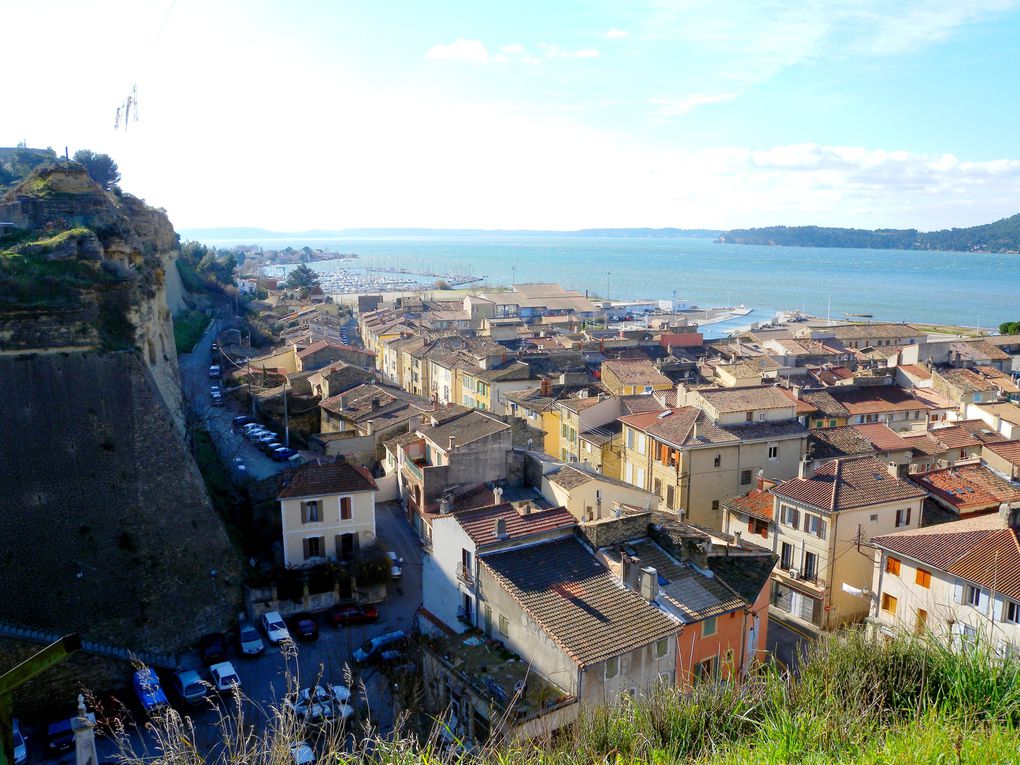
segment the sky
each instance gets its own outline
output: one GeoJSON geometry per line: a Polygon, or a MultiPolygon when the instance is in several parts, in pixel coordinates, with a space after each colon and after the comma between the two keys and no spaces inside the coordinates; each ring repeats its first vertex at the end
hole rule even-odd
{"type": "Polygon", "coordinates": [[[360,227],[517,228],[569,230],[586,227],[730,228],[769,225],[820,225],[933,229],[984,223],[1020,212],[1020,8],[1015,0],[843,0],[759,1],[627,0],[476,2],[189,0],[94,1],[0,0],[7,71],[0,93],[0,146],[87,148],[112,155],[122,169],[122,188],[166,209],[177,228],[253,226],[282,231],[360,227]],[[135,89],[137,114],[115,129],[116,111],[135,89]]]}

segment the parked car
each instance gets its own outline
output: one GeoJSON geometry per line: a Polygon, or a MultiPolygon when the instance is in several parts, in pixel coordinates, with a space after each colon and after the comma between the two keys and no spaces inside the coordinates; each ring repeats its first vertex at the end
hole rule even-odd
{"type": "Polygon", "coordinates": [[[265,429],[259,426],[246,430],[243,435],[249,440],[254,441],[261,436],[269,432],[265,429]]]}
{"type": "Polygon", "coordinates": [[[279,448],[284,448],[283,444],[277,441],[258,441],[257,445],[259,449],[268,455],[271,455],[273,451],[279,448]]]}
{"type": "Polygon", "coordinates": [[[333,708],[328,699],[315,700],[311,696],[310,689],[304,689],[298,694],[296,699],[287,699],[283,704],[300,720],[308,722],[319,722],[333,718],[333,708]]]}
{"type": "Polygon", "coordinates": [[[224,406],[224,400],[222,395],[218,393],[211,395],[211,404],[214,406],[224,406]]]}
{"type": "Polygon", "coordinates": [[[266,431],[255,438],[256,443],[265,443],[274,442],[279,440],[279,436],[275,433],[270,431],[266,431]]]}
{"type": "Polygon", "coordinates": [[[13,753],[15,765],[23,765],[27,760],[27,742],[21,730],[20,724],[18,719],[14,718],[12,722],[13,738],[13,753]]]}
{"type": "Polygon", "coordinates": [[[69,751],[74,748],[74,736],[72,726],[71,718],[65,718],[52,722],[47,727],[47,749],[52,753],[61,753],[69,751]]]}
{"type": "Polygon", "coordinates": [[[318,625],[314,618],[309,614],[304,613],[296,615],[292,618],[290,628],[292,633],[298,640],[305,641],[312,641],[317,639],[319,631],[318,625]]]}
{"type": "Polygon", "coordinates": [[[239,472],[246,472],[246,466],[243,460],[240,456],[235,456],[232,460],[235,469],[239,472]]]}
{"type": "Polygon", "coordinates": [[[145,713],[150,715],[158,713],[165,709],[168,705],[168,701],[155,672],[151,668],[145,667],[135,671],[132,676],[133,689],[145,713]]]}
{"type": "Polygon", "coordinates": [[[361,664],[375,663],[391,657],[386,654],[396,653],[398,656],[406,642],[407,634],[400,630],[396,630],[376,637],[366,641],[353,653],[354,660],[361,664]]]}
{"type": "Polygon", "coordinates": [[[270,457],[275,461],[280,462],[285,462],[295,456],[298,456],[298,452],[292,448],[286,447],[282,447],[276,449],[270,453],[270,457]]]}
{"type": "Polygon", "coordinates": [[[210,388],[210,395],[214,396],[218,395],[222,395],[222,390],[219,385],[211,385],[210,388]]]}
{"type": "Polygon", "coordinates": [[[241,426],[241,430],[246,434],[250,431],[254,429],[261,428],[261,424],[253,420],[248,422],[241,426]]]}
{"type": "Polygon", "coordinates": [[[329,698],[335,706],[339,704],[348,704],[352,696],[351,691],[347,686],[341,685],[329,685],[327,691],[329,698]]]}
{"type": "Polygon", "coordinates": [[[221,374],[221,369],[219,365],[214,364],[210,366],[209,371],[209,378],[219,378],[221,374]]]}
{"type": "Polygon", "coordinates": [[[241,682],[232,664],[227,661],[210,666],[210,675],[214,686],[220,694],[234,693],[240,688],[241,682]]]}
{"type": "Polygon", "coordinates": [[[265,648],[263,640],[252,624],[246,620],[240,620],[238,626],[238,639],[241,652],[243,656],[256,656],[262,654],[265,648]]]}
{"type": "Polygon", "coordinates": [[[352,625],[372,623],[378,620],[379,614],[375,606],[351,604],[352,605],[336,606],[330,611],[330,617],[334,626],[348,626],[352,625]]]}
{"type": "Polygon", "coordinates": [[[255,424],[256,422],[253,417],[246,415],[241,415],[233,418],[232,423],[232,428],[237,429],[243,428],[246,425],[251,424],[255,424]]]}
{"type": "Polygon", "coordinates": [[[402,569],[403,559],[398,557],[396,553],[392,551],[387,551],[386,555],[390,558],[391,564],[391,580],[400,580],[402,577],[402,569]]]}
{"type": "Polygon", "coordinates": [[[291,640],[290,634],[282,618],[278,612],[274,611],[270,611],[262,615],[261,620],[262,627],[267,637],[272,644],[278,644],[284,640],[291,640]]]}
{"type": "Polygon", "coordinates": [[[211,633],[202,637],[199,642],[199,650],[203,663],[209,665],[224,661],[226,660],[226,642],[222,633],[211,633]]]}
{"type": "Polygon", "coordinates": [[[172,685],[178,696],[185,704],[194,705],[204,701],[209,689],[195,670],[185,670],[175,673],[172,679],[172,685]]]}

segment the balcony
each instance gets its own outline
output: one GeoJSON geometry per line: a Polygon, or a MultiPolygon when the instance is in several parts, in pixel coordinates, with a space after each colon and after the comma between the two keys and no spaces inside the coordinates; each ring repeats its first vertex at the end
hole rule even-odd
{"type": "Polygon", "coordinates": [[[457,565],[456,577],[459,582],[469,587],[474,587],[474,579],[469,569],[462,563],[457,565]]]}
{"type": "Polygon", "coordinates": [[[407,457],[404,461],[404,465],[412,476],[415,476],[419,481],[423,481],[424,479],[423,473],[421,467],[413,460],[407,457]]]}

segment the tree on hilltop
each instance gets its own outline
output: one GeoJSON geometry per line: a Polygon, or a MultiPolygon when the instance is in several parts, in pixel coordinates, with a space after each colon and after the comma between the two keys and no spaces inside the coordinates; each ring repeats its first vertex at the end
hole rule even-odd
{"type": "Polygon", "coordinates": [[[73,160],[83,165],[91,178],[105,190],[112,191],[121,178],[116,162],[108,154],[99,154],[87,149],[83,149],[75,152],[73,160]]]}

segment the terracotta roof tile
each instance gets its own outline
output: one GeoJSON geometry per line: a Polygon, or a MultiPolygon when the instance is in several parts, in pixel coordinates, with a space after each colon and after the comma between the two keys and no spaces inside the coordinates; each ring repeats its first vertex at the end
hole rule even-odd
{"type": "Polygon", "coordinates": [[[912,446],[900,436],[883,423],[852,425],[855,430],[867,439],[877,451],[884,452],[910,450],[912,446]]]}
{"type": "Polygon", "coordinates": [[[733,498],[725,502],[724,506],[728,509],[757,518],[768,521],[772,521],[774,517],[774,496],[771,491],[754,489],[744,496],[733,498]]]}
{"type": "Polygon", "coordinates": [[[611,371],[622,384],[633,385],[659,385],[672,386],[672,382],[660,372],[649,359],[632,359],[622,358],[620,359],[607,359],[602,365],[603,373],[607,370],[611,371]]]}
{"type": "Polygon", "coordinates": [[[696,391],[704,400],[720,413],[727,413],[751,410],[782,409],[791,406],[791,400],[779,388],[772,386],[753,386],[755,387],[734,388],[696,391]]]}
{"type": "Polygon", "coordinates": [[[287,499],[323,496],[377,490],[377,485],[367,470],[345,463],[336,463],[327,465],[309,464],[301,466],[285,477],[277,496],[278,499],[287,499]]]}
{"type": "Polygon", "coordinates": [[[1001,502],[1020,502],[1020,489],[1014,486],[983,465],[969,464],[912,475],[912,480],[955,508],[961,513],[976,512],[986,509],[996,509],[1001,502]]]}
{"type": "Polygon", "coordinates": [[[1020,440],[1014,440],[997,443],[984,444],[984,448],[994,453],[1014,465],[1020,465],[1020,440]]]}
{"type": "Polygon", "coordinates": [[[926,409],[927,405],[899,387],[889,385],[885,386],[867,386],[860,388],[842,390],[832,389],[828,390],[829,395],[852,415],[876,414],[895,411],[906,411],[926,409]]]}
{"type": "Polygon", "coordinates": [[[886,465],[872,456],[835,459],[822,465],[808,478],[793,479],[773,488],[772,492],[778,496],[831,511],[843,510],[890,502],[925,497],[927,492],[912,484],[890,475],[886,465]]]}
{"type": "Polygon", "coordinates": [[[809,432],[808,438],[809,450],[813,459],[822,459],[875,454],[877,450],[868,438],[851,426],[841,426],[832,428],[814,429],[809,432]]]}
{"type": "Polygon", "coordinates": [[[559,507],[522,514],[509,501],[496,505],[492,505],[457,513],[455,517],[457,521],[472,540],[480,546],[501,540],[495,536],[496,520],[502,520],[505,525],[506,536],[502,539],[516,539],[575,526],[578,522],[565,508],[559,507]]]}
{"type": "Polygon", "coordinates": [[[480,563],[487,568],[523,609],[578,666],[583,668],[676,634],[679,626],[659,609],[643,600],[639,594],[624,588],[617,578],[576,540],[569,538],[481,556],[480,563]]]}

